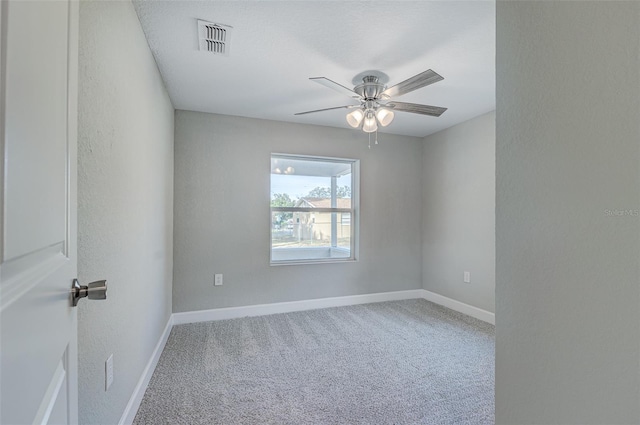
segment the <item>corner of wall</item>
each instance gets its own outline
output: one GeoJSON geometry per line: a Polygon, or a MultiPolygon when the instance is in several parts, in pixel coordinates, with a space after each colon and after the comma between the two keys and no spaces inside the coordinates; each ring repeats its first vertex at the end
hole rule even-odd
{"type": "Polygon", "coordinates": [[[422,284],[424,290],[491,312],[495,312],[495,112],[494,110],[424,138],[422,162],[422,284]],[[462,276],[466,270],[471,273],[471,283],[465,283],[462,276]]]}

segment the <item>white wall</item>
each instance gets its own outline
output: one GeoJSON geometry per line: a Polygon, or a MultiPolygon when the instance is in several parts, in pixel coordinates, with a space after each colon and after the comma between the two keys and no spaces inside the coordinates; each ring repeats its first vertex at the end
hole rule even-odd
{"type": "Polygon", "coordinates": [[[640,124],[640,2],[520,2],[502,1],[497,3],[497,179],[496,238],[497,248],[496,423],[503,424],[640,424],[640,216],[640,124]],[[628,211],[617,216],[613,210],[628,211]]]}
{"type": "Polygon", "coordinates": [[[174,111],[147,44],[131,2],[84,2],[80,3],[80,28],[78,193],[79,277],[83,283],[102,278],[108,279],[108,299],[104,301],[82,301],[79,305],[79,418],[82,424],[117,424],[171,313],[173,193],[173,129],[174,111]],[[114,383],[107,393],[104,388],[104,362],[112,352],[114,356],[114,383]]]}
{"type": "Polygon", "coordinates": [[[422,191],[423,197],[422,222],[423,288],[436,293],[491,312],[495,312],[495,115],[494,111],[424,138],[422,191]],[[466,284],[463,280],[463,271],[471,272],[471,282],[466,284]]]}
{"type": "Polygon", "coordinates": [[[421,288],[421,175],[422,139],[379,134],[380,145],[367,149],[367,135],[359,131],[182,111],[176,111],[175,155],[174,266],[173,311],[178,312],[215,308],[421,288]],[[270,156],[272,152],[352,158],[361,160],[361,228],[359,261],[351,263],[280,266],[269,266],[270,222],[269,204],[270,192],[270,156]],[[214,273],[224,273],[224,286],[213,287],[214,273]]]}

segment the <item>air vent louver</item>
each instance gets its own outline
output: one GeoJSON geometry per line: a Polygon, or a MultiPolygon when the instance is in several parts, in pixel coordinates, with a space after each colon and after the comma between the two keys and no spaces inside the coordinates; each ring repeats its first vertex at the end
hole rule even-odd
{"type": "Polygon", "coordinates": [[[229,56],[230,42],[232,27],[226,25],[209,22],[198,20],[198,25],[199,47],[201,51],[205,51],[220,55],[229,56]]]}

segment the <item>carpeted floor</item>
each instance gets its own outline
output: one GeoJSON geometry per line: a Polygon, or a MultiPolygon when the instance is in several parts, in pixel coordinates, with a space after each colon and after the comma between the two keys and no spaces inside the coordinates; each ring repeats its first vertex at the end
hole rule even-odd
{"type": "Polygon", "coordinates": [[[406,300],[175,326],[172,331],[135,419],[135,424],[376,424],[494,424],[494,326],[490,325],[423,300],[406,300]]]}

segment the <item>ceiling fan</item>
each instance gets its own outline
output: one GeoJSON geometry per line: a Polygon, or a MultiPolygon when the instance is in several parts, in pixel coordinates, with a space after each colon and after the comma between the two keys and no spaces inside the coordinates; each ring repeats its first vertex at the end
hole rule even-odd
{"type": "Polygon", "coordinates": [[[396,101],[390,98],[400,96],[445,79],[430,69],[388,88],[374,75],[364,75],[362,84],[355,86],[352,90],[325,77],[316,77],[309,79],[344,94],[360,102],[360,105],[347,105],[297,113],[294,115],[301,115],[337,109],[355,109],[347,114],[346,118],[349,125],[354,128],[359,128],[362,124],[362,131],[369,133],[377,131],[379,123],[384,128],[393,121],[395,111],[407,112],[438,117],[447,110],[447,108],[396,101]]]}

